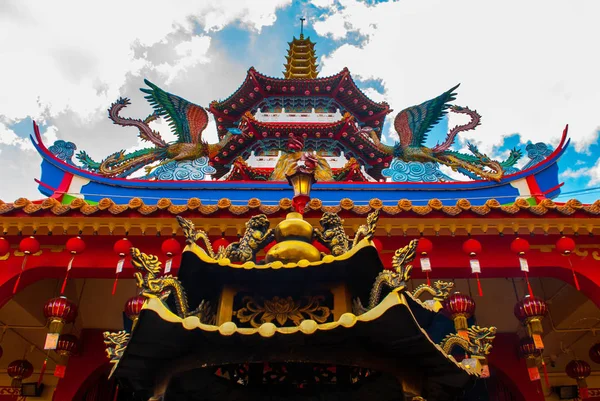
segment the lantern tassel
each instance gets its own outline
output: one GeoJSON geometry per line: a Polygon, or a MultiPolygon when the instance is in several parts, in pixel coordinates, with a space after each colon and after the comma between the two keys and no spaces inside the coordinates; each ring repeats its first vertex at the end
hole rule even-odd
{"type": "Polygon", "coordinates": [[[542,358],[542,366],[544,375],[544,379],[546,387],[549,388],[550,388],[550,386],[547,369],[545,361],[542,358]]]}
{"type": "Polygon", "coordinates": [[[119,390],[119,386],[120,385],[116,384],[115,389],[113,400],[113,401],[117,401],[118,397],[119,390]]]}
{"type": "Polygon", "coordinates": [[[112,295],[115,295],[119,276],[123,269],[125,259],[125,255],[121,253],[120,257],[121,256],[117,264],[115,275],[116,273],[115,279],[112,290],[112,295]]]}
{"type": "Polygon", "coordinates": [[[112,291],[111,295],[115,295],[117,287],[118,281],[118,272],[116,276],[113,284],[112,291]]]}
{"type": "Polygon", "coordinates": [[[480,297],[483,297],[483,293],[481,284],[480,282],[479,273],[476,273],[476,279],[477,283],[478,291],[480,297]]]}
{"type": "Polygon", "coordinates": [[[431,283],[430,278],[428,270],[426,273],[427,281],[427,286],[431,286],[431,283]]]}
{"type": "Polygon", "coordinates": [[[13,295],[16,294],[17,290],[19,286],[22,274],[23,274],[26,263],[27,262],[28,254],[26,253],[23,260],[21,267],[21,270],[18,276],[14,286],[13,289],[13,295]]]}
{"type": "Polygon", "coordinates": [[[64,294],[64,290],[65,290],[69,275],[70,270],[71,270],[75,255],[73,255],[68,263],[66,272],[65,277],[62,284],[60,293],[61,295],[64,294]]]}
{"type": "Polygon", "coordinates": [[[532,288],[528,277],[528,273],[525,273],[525,275],[528,291],[531,298],[535,297],[534,296],[532,288]]]}
{"type": "Polygon", "coordinates": [[[570,256],[568,256],[568,259],[572,272],[574,283],[577,290],[580,291],[580,287],[578,279],[575,272],[574,267],[570,258],[570,256]]]}
{"type": "Polygon", "coordinates": [[[42,365],[39,376],[37,384],[39,387],[41,383],[42,383],[44,374],[45,374],[46,369],[48,360],[48,356],[47,355],[42,365]]]}

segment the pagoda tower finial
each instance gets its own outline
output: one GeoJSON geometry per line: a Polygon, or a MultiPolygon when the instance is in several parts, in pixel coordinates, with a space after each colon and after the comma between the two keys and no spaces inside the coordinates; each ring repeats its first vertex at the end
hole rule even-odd
{"type": "Polygon", "coordinates": [[[287,61],[285,65],[284,77],[287,79],[314,79],[318,76],[315,51],[314,49],[315,43],[311,42],[309,38],[304,39],[303,28],[306,18],[302,17],[300,18],[301,26],[301,30],[299,39],[293,38],[292,42],[289,42],[289,46],[288,53],[286,57],[287,61]]]}

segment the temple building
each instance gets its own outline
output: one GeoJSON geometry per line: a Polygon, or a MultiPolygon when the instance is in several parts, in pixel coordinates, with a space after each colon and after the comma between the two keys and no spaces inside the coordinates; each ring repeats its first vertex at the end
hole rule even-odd
{"type": "Polygon", "coordinates": [[[46,145],[35,122],[30,137],[41,158],[40,199],[0,200],[0,326],[0,400],[111,401],[234,400],[533,401],[568,399],[600,400],[600,310],[600,203],[554,202],[561,189],[557,162],[569,145],[567,125],[557,146],[534,142],[510,151],[505,160],[494,160],[470,143],[464,152],[453,146],[460,134],[477,128],[482,117],[474,110],[456,104],[459,87],[442,88],[436,98],[427,93],[412,106],[396,105],[397,115],[387,103],[370,100],[347,68],[329,77],[319,76],[315,43],[302,32],[289,43],[282,77],[270,77],[251,67],[236,92],[203,108],[145,79],[149,116],[136,119],[120,115],[131,101],[123,96],[109,107],[108,118],[127,134],[138,135],[148,146],[130,153],[120,149],[98,161],[66,139],[46,145]],[[467,122],[452,128],[432,148],[425,145],[429,133],[448,113],[465,114],[467,122]],[[158,118],[166,120],[178,140],[167,143],[151,124],[158,118]],[[213,115],[219,142],[207,144],[202,135],[210,122],[213,115]],[[398,142],[384,143],[388,123],[398,142]]]}

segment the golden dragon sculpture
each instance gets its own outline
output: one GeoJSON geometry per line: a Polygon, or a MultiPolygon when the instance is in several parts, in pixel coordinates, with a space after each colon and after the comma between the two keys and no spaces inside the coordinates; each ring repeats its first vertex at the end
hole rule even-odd
{"type": "Polygon", "coordinates": [[[204,244],[206,251],[210,257],[217,260],[226,258],[233,262],[245,262],[255,260],[256,254],[274,239],[274,231],[270,227],[270,223],[266,215],[262,214],[251,217],[245,224],[246,228],[244,234],[240,240],[232,243],[226,247],[220,247],[215,254],[208,236],[205,232],[196,228],[192,221],[177,215],[177,220],[182,229],[188,244],[196,243],[201,240],[204,244]]]}
{"type": "Polygon", "coordinates": [[[455,333],[447,335],[439,345],[446,354],[450,355],[454,347],[462,348],[465,352],[474,357],[485,358],[491,351],[493,341],[497,331],[497,327],[488,327],[472,326],[467,329],[468,339],[466,339],[455,333]]]}
{"type": "Polygon", "coordinates": [[[126,348],[128,342],[130,338],[130,334],[124,330],[116,332],[107,332],[109,331],[103,333],[104,341],[106,348],[106,352],[111,364],[116,364],[121,358],[126,348]]]}
{"type": "Polygon", "coordinates": [[[368,215],[366,224],[360,226],[356,232],[354,238],[350,239],[346,234],[344,228],[344,221],[335,213],[325,212],[320,220],[320,224],[323,229],[314,228],[313,232],[316,240],[328,248],[333,256],[339,256],[344,254],[357,245],[359,241],[365,238],[372,239],[375,233],[377,223],[379,218],[380,210],[378,209],[368,215]]]}
{"type": "Polygon", "coordinates": [[[172,293],[174,297],[177,313],[181,318],[185,318],[189,316],[197,316],[204,323],[210,324],[214,318],[209,303],[203,300],[195,310],[190,311],[186,294],[180,281],[176,278],[170,275],[160,277],[161,267],[161,263],[156,255],[149,255],[142,252],[137,248],[131,248],[132,266],[137,270],[134,274],[137,286],[141,289],[141,295],[151,298],[165,299],[172,293]]]}
{"type": "Polygon", "coordinates": [[[407,282],[410,278],[410,274],[412,270],[410,263],[415,257],[418,240],[413,238],[408,245],[396,250],[392,260],[392,270],[385,270],[379,273],[375,280],[370,294],[368,308],[363,306],[359,298],[355,298],[353,307],[355,315],[359,315],[373,308],[379,304],[384,287],[390,288],[394,292],[402,291],[405,287],[407,282]]]}
{"type": "Polygon", "coordinates": [[[413,290],[412,295],[415,298],[419,298],[425,294],[429,294],[433,296],[433,300],[441,302],[445,300],[450,294],[453,289],[455,284],[452,282],[441,281],[439,280],[433,283],[433,287],[427,284],[422,284],[413,290]]]}

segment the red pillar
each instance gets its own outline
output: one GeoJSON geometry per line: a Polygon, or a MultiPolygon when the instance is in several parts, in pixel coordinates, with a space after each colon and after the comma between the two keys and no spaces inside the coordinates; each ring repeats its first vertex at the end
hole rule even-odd
{"type": "Polygon", "coordinates": [[[490,366],[501,372],[508,381],[507,385],[512,387],[510,389],[513,394],[522,396],[521,401],[544,401],[544,396],[540,381],[530,382],[525,361],[525,360],[518,358],[517,349],[519,342],[519,338],[516,334],[510,333],[499,333],[494,340],[492,351],[488,359],[490,366]]]}
{"type": "Polygon", "coordinates": [[[80,343],[81,351],[79,355],[75,355],[70,358],[67,367],[65,377],[59,381],[53,396],[53,401],[78,401],[82,396],[84,391],[108,369],[110,369],[110,365],[107,357],[105,353],[105,345],[103,341],[102,330],[92,329],[84,329],[81,333],[80,343]]]}

